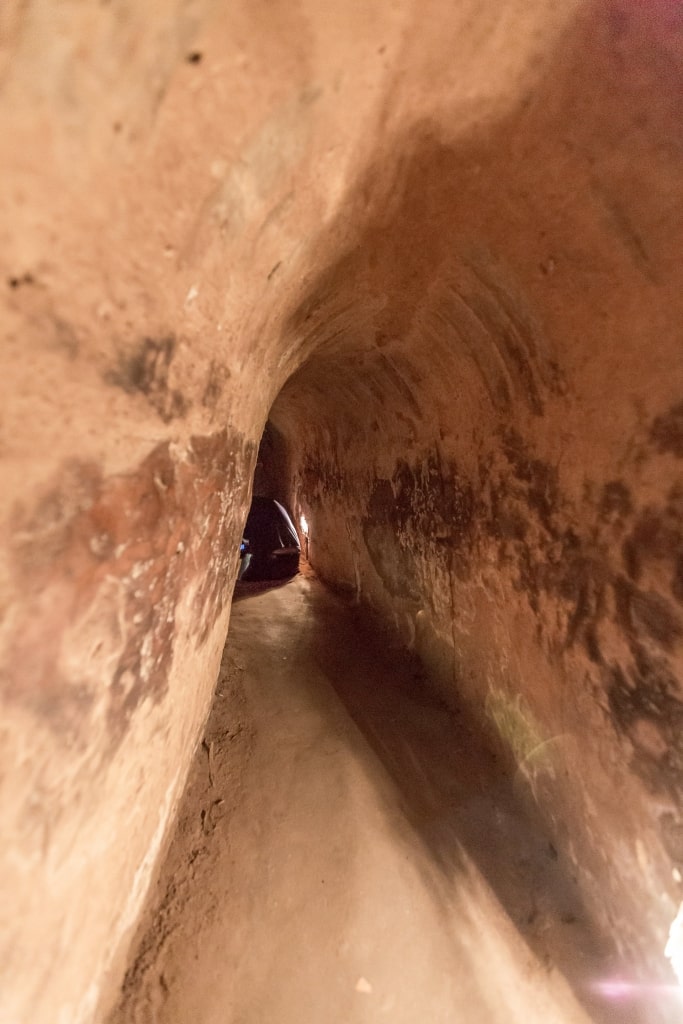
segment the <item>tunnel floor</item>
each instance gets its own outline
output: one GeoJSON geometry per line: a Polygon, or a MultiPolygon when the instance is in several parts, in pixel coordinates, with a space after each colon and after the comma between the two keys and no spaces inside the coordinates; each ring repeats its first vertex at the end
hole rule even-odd
{"type": "Polygon", "coordinates": [[[482,746],[466,717],[430,696],[415,666],[380,637],[372,639],[358,622],[358,613],[312,578],[298,577],[287,586],[254,590],[235,602],[212,713],[194,762],[173,839],[134,952],[118,1006],[109,1017],[110,1024],[360,1024],[384,1020],[397,1024],[537,1024],[647,1020],[638,1005],[609,1004],[591,986],[614,969],[584,915],[569,864],[525,814],[513,781],[482,746]]]}

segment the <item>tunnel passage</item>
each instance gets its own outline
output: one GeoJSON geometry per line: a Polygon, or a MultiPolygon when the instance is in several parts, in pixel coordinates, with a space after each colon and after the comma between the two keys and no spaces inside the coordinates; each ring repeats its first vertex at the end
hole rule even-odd
{"type": "Polygon", "coordinates": [[[668,926],[677,905],[683,850],[680,846],[683,705],[679,679],[683,622],[679,565],[683,551],[679,432],[681,368],[677,328],[660,303],[665,280],[674,281],[670,222],[642,245],[634,220],[653,222],[642,185],[645,166],[671,198],[671,169],[659,155],[645,158],[648,131],[672,109],[643,92],[654,67],[639,53],[602,50],[615,26],[598,18],[562,40],[549,74],[492,135],[451,144],[427,120],[392,142],[390,160],[372,162],[344,210],[345,224],[328,227],[334,257],[314,279],[286,325],[302,360],[273,405],[268,428],[289,478],[291,507],[310,522],[311,561],[323,578],[352,593],[417,652],[444,696],[466,702],[520,774],[560,847],[570,853],[597,919],[648,972],[660,973],[668,926]],[[606,116],[638,149],[639,163],[595,147],[606,116]],[[588,59],[596,72],[584,96],[575,83],[588,59]],[[652,361],[643,343],[656,322],[660,357],[652,361]],[[648,106],[648,120],[632,113],[639,102],[648,106]]]}
{"type": "Polygon", "coordinates": [[[672,0],[589,2],[426,0],[349,7],[348,22],[317,2],[225,5],[156,0],[148,23],[131,5],[65,6],[55,21],[46,5],[9,4],[0,47],[3,243],[3,521],[2,584],[3,814],[9,834],[0,895],[12,913],[2,989],[10,1017],[91,1024],[107,987],[115,986],[206,718],[227,629],[232,583],[258,438],[266,420],[286,464],[290,508],[310,523],[310,556],[321,577],[348,591],[417,654],[446,702],[457,695],[526,787],[562,853],[575,863],[585,904],[648,978],[667,978],[663,947],[682,896],[681,723],[682,560],[681,403],[681,19],[672,0]]]}
{"type": "Polygon", "coordinates": [[[193,762],[176,829],[132,952],[120,999],[107,1024],[125,1024],[152,1016],[155,1024],[197,1020],[204,1024],[248,1020],[294,1022],[332,1019],[357,1024],[390,1015],[395,1024],[471,1022],[475,1024],[655,1024],[678,1024],[680,1005],[675,993],[637,985],[631,965],[610,936],[601,935],[583,904],[569,857],[555,846],[526,806],[515,775],[485,747],[480,728],[461,704],[448,705],[431,692],[419,661],[368,622],[363,610],[306,574],[283,586],[236,592],[228,641],[205,734],[193,762]]]}

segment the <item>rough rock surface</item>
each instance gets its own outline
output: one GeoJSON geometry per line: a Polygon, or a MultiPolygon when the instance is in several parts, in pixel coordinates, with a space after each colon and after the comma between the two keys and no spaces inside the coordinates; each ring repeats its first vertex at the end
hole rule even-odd
{"type": "Polygon", "coordinates": [[[683,556],[682,175],[683,19],[675,1],[405,0],[343,4],[198,0],[102,3],[7,0],[0,11],[0,286],[2,290],[0,641],[1,695],[0,797],[3,831],[0,1015],[14,1024],[89,1024],[115,988],[207,714],[227,629],[232,582],[259,439],[267,419],[286,462],[290,502],[311,523],[310,556],[323,577],[353,593],[418,652],[447,700],[457,695],[526,779],[561,849],[575,861],[585,899],[650,977],[665,977],[662,950],[681,897],[683,556]]]}

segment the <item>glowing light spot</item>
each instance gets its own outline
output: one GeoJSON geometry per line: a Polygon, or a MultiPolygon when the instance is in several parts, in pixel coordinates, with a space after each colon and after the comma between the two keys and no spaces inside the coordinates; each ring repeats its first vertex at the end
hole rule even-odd
{"type": "Polygon", "coordinates": [[[638,990],[638,986],[635,985],[622,979],[613,978],[601,980],[595,983],[594,989],[597,993],[610,1000],[619,1001],[632,998],[638,990]]]}
{"type": "Polygon", "coordinates": [[[670,962],[678,980],[679,985],[683,986],[683,902],[680,907],[677,915],[670,927],[668,940],[665,949],[665,955],[670,962]]]}
{"type": "Polygon", "coordinates": [[[300,519],[300,523],[301,529],[305,537],[308,538],[309,532],[309,528],[308,523],[305,516],[301,515],[300,519]]]}
{"type": "Polygon", "coordinates": [[[590,986],[593,992],[605,999],[615,1002],[621,1002],[642,1000],[681,998],[681,986],[658,983],[645,983],[628,981],[622,978],[598,979],[590,986]]]}

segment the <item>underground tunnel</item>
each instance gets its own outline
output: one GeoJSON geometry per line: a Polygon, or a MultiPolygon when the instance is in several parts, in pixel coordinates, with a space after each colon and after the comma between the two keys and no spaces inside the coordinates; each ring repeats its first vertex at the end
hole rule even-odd
{"type": "Polygon", "coordinates": [[[683,12],[678,0],[515,0],[329,5],[178,0],[96,5],[8,1],[0,12],[2,383],[1,722],[0,1021],[10,1024],[268,1024],[276,1022],[567,1022],[673,1024],[683,1019],[683,693],[683,296],[680,256],[683,237],[683,12]],[[235,587],[240,543],[253,494],[282,501],[301,531],[302,571],[287,582],[235,587]]]}

